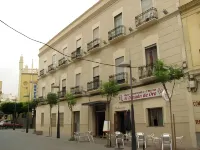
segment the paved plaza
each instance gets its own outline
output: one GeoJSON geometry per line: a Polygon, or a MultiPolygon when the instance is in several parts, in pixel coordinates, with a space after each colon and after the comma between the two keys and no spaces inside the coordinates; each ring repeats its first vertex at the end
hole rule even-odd
{"type": "MultiPolygon", "coordinates": [[[[65,138],[57,139],[54,137],[37,136],[37,135],[34,134],[33,135],[31,129],[30,132],[28,134],[24,132],[21,131],[23,130],[14,130],[16,131],[10,130],[0,130],[0,150],[106,150],[113,149],[113,150],[116,148],[107,148],[104,146],[106,142],[105,140],[99,139],[95,139],[95,143],[83,142],[78,143],[76,142],[72,142],[68,141],[68,138],[65,138]]],[[[147,148],[147,150],[158,150],[161,148],[149,147],[151,148],[147,148]]],[[[131,150],[131,147],[127,146],[123,149],[126,150],[131,150]]]]}

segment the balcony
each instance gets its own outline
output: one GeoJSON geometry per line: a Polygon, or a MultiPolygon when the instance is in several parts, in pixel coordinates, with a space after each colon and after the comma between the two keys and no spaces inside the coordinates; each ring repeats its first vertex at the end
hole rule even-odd
{"type": "Polygon", "coordinates": [[[78,86],[74,86],[76,87],[71,87],[70,90],[71,94],[76,95],[81,95],[82,93],[82,87],[78,86]]]}
{"type": "Polygon", "coordinates": [[[82,57],[83,54],[81,48],[77,48],[76,51],[72,52],[71,55],[71,59],[74,60],[78,59],[78,58],[82,57]]]}
{"type": "Polygon", "coordinates": [[[42,77],[46,75],[45,72],[45,70],[43,68],[41,71],[40,69],[40,72],[39,76],[42,77]]]}
{"type": "Polygon", "coordinates": [[[92,94],[100,92],[101,81],[99,79],[98,77],[98,79],[94,79],[93,81],[87,83],[87,91],[91,93],[92,94]]]}
{"type": "Polygon", "coordinates": [[[109,80],[113,80],[122,87],[126,86],[130,86],[130,84],[128,82],[128,73],[126,72],[123,72],[109,76],[109,80]]]}
{"type": "Polygon", "coordinates": [[[135,17],[135,22],[137,30],[138,29],[143,29],[148,27],[157,22],[158,18],[158,13],[156,8],[153,7],[145,11],[139,15],[135,17]]]}
{"type": "Polygon", "coordinates": [[[97,38],[87,44],[87,48],[88,52],[92,52],[100,48],[100,40],[101,39],[97,38]]]}
{"type": "Polygon", "coordinates": [[[60,91],[59,95],[60,99],[65,99],[66,94],[66,90],[62,90],[64,91],[60,91]]]}
{"type": "Polygon", "coordinates": [[[138,68],[139,74],[139,78],[141,82],[149,82],[155,80],[155,76],[153,76],[154,69],[154,65],[153,64],[149,64],[151,65],[141,66],[138,68]]]}
{"type": "Polygon", "coordinates": [[[48,66],[48,73],[55,71],[56,69],[54,64],[52,64],[48,66]]]}
{"type": "Polygon", "coordinates": [[[58,62],[58,67],[65,66],[63,65],[67,64],[67,61],[65,57],[61,58],[58,62]]]}
{"type": "Polygon", "coordinates": [[[121,25],[108,32],[108,39],[110,42],[111,43],[115,43],[123,39],[124,39],[126,33],[125,29],[126,30],[125,26],[121,25]]]}

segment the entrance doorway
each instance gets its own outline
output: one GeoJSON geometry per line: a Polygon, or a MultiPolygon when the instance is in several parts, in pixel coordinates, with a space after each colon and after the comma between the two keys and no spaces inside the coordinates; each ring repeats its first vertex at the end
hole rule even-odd
{"type": "Polygon", "coordinates": [[[119,131],[125,134],[126,130],[125,132],[125,111],[118,111],[120,112],[115,112],[114,117],[114,127],[115,131],[119,131]]]}
{"type": "Polygon", "coordinates": [[[75,111],[74,114],[74,132],[80,132],[80,111],[75,111]]]}
{"type": "Polygon", "coordinates": [[[105,112],[106,106],[104,105],[98,105],[94,106],[95,108],[95,114],[96,114],[95,116],[96,120],[95,118],[96,122],[95,120],[96,124],[96,136],[98,137],[102,137],[103,135],[103,128],[105,117],[105,112]]]}

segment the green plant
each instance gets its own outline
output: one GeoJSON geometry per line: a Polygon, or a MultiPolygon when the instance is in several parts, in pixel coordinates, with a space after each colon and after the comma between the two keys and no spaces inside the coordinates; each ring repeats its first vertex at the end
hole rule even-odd
{"type": "Polygon", "coordinates": [[[50,108],[50,123],[49,132],[49,136],[52,136],[52,121],[51,110],[54,104],[55,105],[56,105],[58,101],[58,96],[54,93],[48,93],[47,96],[47,103],[49,104],[50,108]]]}
{"type": "Polygon", "coordinates": [[[66,99],[69,109],[71,112],[71,139],[74,138],[73,133],[73,116],[72,118],[73,114],[73,106],[76,105],[77,100],[76,99],[73,94],[69,93],[67,93],[65,97],[66,97],[66,99]]]}
{"type": "MultiPolygon", "coordinates": [[[[108,82],[103,83],[102,87],[101,88],[101,92],[102,96],[106,96],[107,100],[107,108],[108,118],[107,118],[110,123],[111,126],[110,117],[110,103],[112,100],[112,98],[118,95],[118,92],[120,89],[119,85],[113,80],[111,80],[108,82]]],[[[107,142],[107,146],[110,146],[111,148],[111,134],[109,134],[109,136],[107,140],[108,144],[107,142]]],[[[110,131],[111,133],[111,127],[109,127],[110,131]]]]}
{"type": "Polygon", "coordinates": [[[169,100],[170,108],[170,113],[171,129],[173,143],[172,141],[173,150],[175,148],[174,145],[174,132],[172,113],[172,109],[171,100],[172,98],[175,85],[176,82],[174,81],[179,80],[184,76],[184,73],[182,69],[177,67],[178,66],[170,66],[165,64],[162,60],[159,60],[155,63],[154,68],[154,76],[156,77],[157,81],[161,82],[162,85],[164,89],[169,100]],[[167,89],[166,84],[168,82],[173,82],[173,85],[171,95],[169,93],[167,89]]]}

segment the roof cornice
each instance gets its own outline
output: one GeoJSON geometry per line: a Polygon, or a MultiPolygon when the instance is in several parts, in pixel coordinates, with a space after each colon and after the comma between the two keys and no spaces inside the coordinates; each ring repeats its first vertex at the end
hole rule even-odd
{"type": "MultiPolygon", "coordinates": [[[[94,17],[105,10],[107,8],[115,3],[119,1],[120,0],[100,0],[90,8],[84,13],[76,19],[66,27],[62,30],[55,36],[49,41],[48,42],[47,44],[52,46],[56,44],[56,43],[64,38],[70,34],[75,30],[79,28],[85,23],[87,22],[94,17]]],[[[39,56],[43,54],[49,47],[45,45],[40,48],[40,51],[38,56],[39,56]]]]}
{"type": "Polygon", "coordinates": [[[198,6],[196,5],[200,5],[200,0],[193,0],[179,7],[180,12],[183,12],[188,10],[192,8],[198,6]]]}

